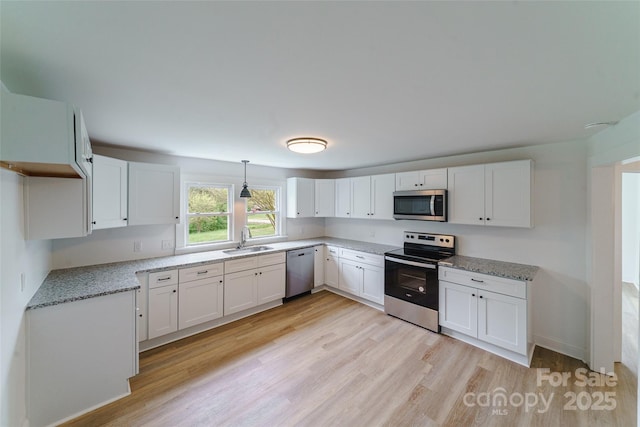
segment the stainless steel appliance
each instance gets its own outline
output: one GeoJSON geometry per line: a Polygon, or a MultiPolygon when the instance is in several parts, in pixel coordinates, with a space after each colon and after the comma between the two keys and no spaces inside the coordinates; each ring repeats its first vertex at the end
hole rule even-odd
{"type": "Polygon", "coordinates": [[[394,205],[394,211],[393,215],[394,219],[402,219],[447,222],[447,190],[442,189],[436,190],[397,191],[393,193],[394,205]]]}
{"type": "Polygon", "coordinates": [[[310,292],[314,284],[314,247],[288,251],[286,265],[286,284],[285,299],[308,292],[310,292]]]}
{"type": "Polygon", "coordinates": [[[385,291],[384,304],[386,313],[436,332],[440,331],[438,319],[438,261],[455,255],[455,237],[450,235],[433,234],[405,231],[403,248],[385,253],[385,291]]]}

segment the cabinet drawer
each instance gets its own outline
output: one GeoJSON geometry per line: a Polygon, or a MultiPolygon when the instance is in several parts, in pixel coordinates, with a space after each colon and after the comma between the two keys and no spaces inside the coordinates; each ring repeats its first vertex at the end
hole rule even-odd
{"type": "Polygon", "coordinates": [[[149,281],[148,285],[150,289],[170,285],[176,285],[178,282],[178,270],[166,270],[168,271],[157,272],[149,274],[149,281]]]}
{"type": "Polygon", "coordinates": [[[442,280],[467,286],[471,286],[480,289],[525,299],[527,298],[526,289],[526,282],[509,279],[473,272],[445,267],[439,267],[439,280],[442,280]]]}
{"type": "Polygon", "coordinates": [[[267,254],[258,256],[258,265],[259,267],[277,264],[286,263],[286,252],[279,252],[277,253],[267,254]]]}
{"type": "Polygon", "coordinates": [[[224,270],[223,263],[216,263],[212,264],[201,265],[194,267],[179,269],[179,282],[182,283],[200,279],[202,279],[222,275],[224,270]]]}
{"type": "Polygon", "coordinates": [[[381,255],[373,254],[357,251],[346,249],[340,249],[340,258],[343,258],[368,264],[383,267],[384,265],[384,259],[381,255]]]}
{"type": "Polygon", "coordinates": [[[258,258],[259,257],[255,256],[248,257],[234,260],[226,261],[224,263],[224,270],[226,274],[257,268],[258,264],[258,258]]]}
{"type": "Polygon", "coordinates": [[[339,248],[338,248],[334,246],[326,246],[326,255],[329,256],[338,257],[339,255],[339,248]]]}

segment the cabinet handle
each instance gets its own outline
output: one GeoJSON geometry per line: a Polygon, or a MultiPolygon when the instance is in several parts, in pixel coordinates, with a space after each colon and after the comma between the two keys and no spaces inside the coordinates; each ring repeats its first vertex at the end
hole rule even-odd
{"type": "Polygon", "coordinates": [[[205,274],[208,273],[208,270],[204,270],[206,271],[201,271],[197,272],[197,275],[205,274]]]}
{"type": "Polygon", "coordinates": [[[139,317],[143,317],[143,315],[141,314],[139,314],[139,317]]]}
{"type": "Polygon", "coordinates": [[[176,216],[175,219],[178,220],[179,218],[179,216],[176,216]]]}
{"type": "Polygon", "coordinates": [[[128,220],[128,218],[124,218],[121,220],[126,221],[128,220]]]}
{"type": "Polygon", "coordinates": [[[95,225],[96,223],[96,221],[92,221],[92,224],[95,225]]]}
{"type": "Polygon", "coordinates": [[[158,278],[157,280],[158,282],[163,281],[170,280],[171,278],[171,276],[169,276],[162,278],[158,278]]]}
{"type": "Polygon", "coordinates": [[[253,274],[257,276],[259,274],[257,272],[253,274]]]}
{"type": "Polygon", "coordinates": [[[483,219],[484,218],[480,217],[479,220],[482,221],[483,219]]]}
{"type": "Polygon", "coordinates": [[[364,259],[364,257],[359,255],[356,255],[356,257],[360,259],[364,259]]]}
{"type": "Polygon", "coordinates": [[[484,283],[484,281],[482,280],[477,279],[473,278],[471,278],[471,281],[479,283],[484,283]]]}
{"type": "Polygon", "coordinates": [[[262,272],[259,272],[260,275],[262,275],[262,272]]]}
{"type": "Polygon", "coordinates": [[[223,280],[220,280],[219,283],[223,283],[223,280]]]}
{"type": "Polygon", "coordinates": [[[479,298],[483,298],[483,296],[481,295],[479,295],[479,298]]]}
{"type": "Polygon", "coordinates": [[[470,295],[473,297],[477,296],[473,293],[470,295]]]}
{"type": "Polygon", "coordinates": [[[487,217],[486,220],[488,221],[492,220],[491,219],[487,217]]]}
{"type": "Polygon", "coordinates": [[[171,292],[176,293],[177,293],[177,290],[174,290],[171,292]]]}

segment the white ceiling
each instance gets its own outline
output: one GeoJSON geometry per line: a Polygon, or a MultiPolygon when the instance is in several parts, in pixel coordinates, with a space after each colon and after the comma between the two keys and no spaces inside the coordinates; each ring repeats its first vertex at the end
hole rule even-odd
{"type": "Polygon", "coordinates": [[[599,129],[584,130],[586,123],[621,119],[640,109],[640,2],[246,2],[1,2],[0,79],[13,92],[72,102],[82,108],[93,143],[104,143],[179,155],[238,162],[249,158],[253,164],[322,170],[347,169],[492,149],[585,138],[599,129]],[[330,147],[321,154],[303,155],[287,152],[284,141],[295,136],[316,136],[328,139],[330,147]]]}

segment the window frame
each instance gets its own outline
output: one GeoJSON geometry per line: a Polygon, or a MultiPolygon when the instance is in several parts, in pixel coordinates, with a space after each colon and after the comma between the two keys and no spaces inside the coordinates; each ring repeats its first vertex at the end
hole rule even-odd
{"type": "Polygon", "coordinates": [[[184,239],[184,248],[186,249],[209,245],[223,244],[228,243],[233,241],[234,229],[234,225],[233,221],[234,215],[234,188],[233,184],[227,184],[215,182],[201,181],[185,181],[185,198],[184,202],[185,216],[184,239]],[[227,190],[227,212],[197,213],[189,213],[189,195],[191,187],[207,187],[222,188],[227,190]],[[189,230],[190,218],[197,217],[217,217],[220,216],[227,216],[227,236],[225,240],[210,241],[194,243],[189,243],[189,230]]]}
{"type": "Polygon", "coordinates": [[[283,228],[282,209],[282,186],[278,185],[250,185],[250,191],[257,190],[274,190],[276,199],[275,204],[275,210],[271,211],[262,211],[259,213],[250,213],[247,208],[248,199],[245,199],[244,210],[244,226],[248,226],[249,219],[251,215],[268,214],[275,214],[276,219],[275,224],[275,233],[272,235],[247,238],[248,241],[254,241],[262,239],[272,239],[284,237],[282,232],[283,228]]]}

